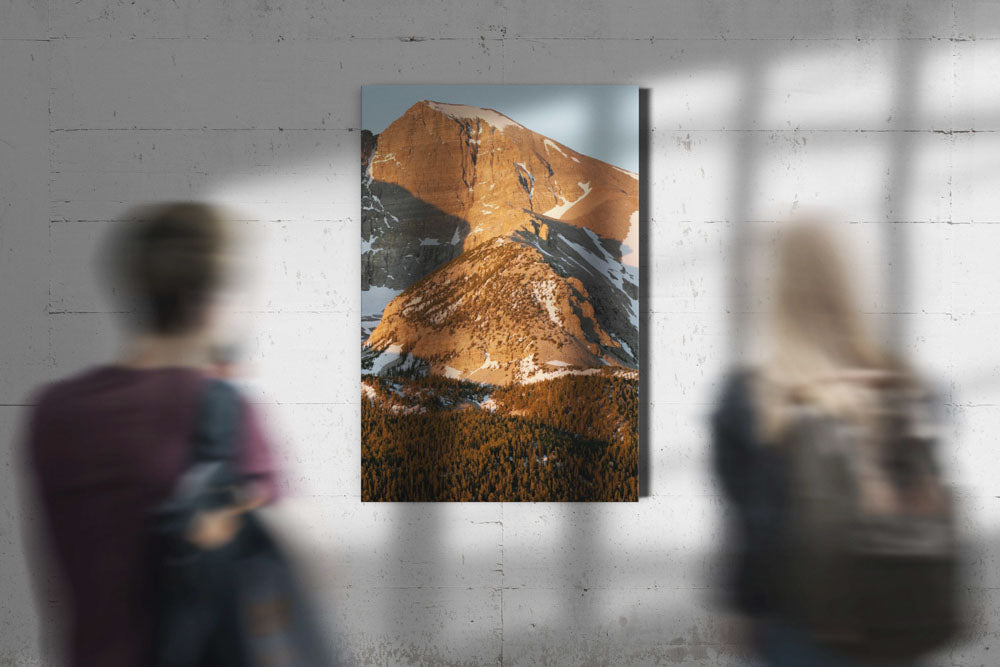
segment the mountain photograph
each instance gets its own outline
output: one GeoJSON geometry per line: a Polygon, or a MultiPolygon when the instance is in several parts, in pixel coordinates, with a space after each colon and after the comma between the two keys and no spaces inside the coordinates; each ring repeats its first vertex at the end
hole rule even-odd
{"type": "Polygon", "coordinates": [[[361,338],[362,498],[367,501],[637,501],[639,350],[638,260],[639,256],[638,89],[624,86],[376,86],[363,88],[361,152],[361,338]]]}

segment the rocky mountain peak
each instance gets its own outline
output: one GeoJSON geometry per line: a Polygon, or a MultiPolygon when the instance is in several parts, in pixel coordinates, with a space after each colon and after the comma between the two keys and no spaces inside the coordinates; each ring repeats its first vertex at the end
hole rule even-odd
{"type": "Polygon", "coordinates": [[[380,374],[430,374],[490,384],[528,383],[560,376],[632,369],[638,367],[638,275],[623,259],[637,249],[638,181],[634,174],[582,154],[529,129],[495,110],[426,100],[417,103],[377,135],[362,136],[362,331],[364,372],[380,374]]]}

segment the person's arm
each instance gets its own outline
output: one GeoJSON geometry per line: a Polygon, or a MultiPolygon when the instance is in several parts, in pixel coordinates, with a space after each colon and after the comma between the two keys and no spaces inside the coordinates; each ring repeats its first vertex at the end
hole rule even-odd
{"type": "Polygon", "coordinates": [[[237,467],[241,482],[236,502],[226,507],[197,513],[189,526],[188,540],[202,549],[212,549],[220,547],[232,540],[240,528],[242,515],[276,500],[280,495],[277,479],[277,473],[269,439],[261,425],[255,407],[241,397],[242,421],[240,431],[241,435],[237,458],[237,467]]]}
{"type": "Polygon", "coordinates": [[[40,641],[45,664],[65,664],[65,640],[69,630],[68,606],[60,603],[67,595],[52,544],[51,527],[48,520],[49,507],[43,486],[42,473],[37,457],[38,436],[44,415],[45,392],[39,390],[27,401],[34,406],[23,423],[17,437],[13,463],[18,471],[16,489],[19,499],[20,531],[34,605],[38,614],[40,641]]]}
{"type": "Polygon", "coordinates": [[[749,375],[743,371],[731,375],[727,380],[711,419],[712,431],[712,459],[714,471],[728,500],[739,506],[746,505],[749,497],[749,468],[752,457],[752,435],[754,431],[754,416],[749,397],[749,375]]]}
{"type": "Polygon", "coordinates": [[[280,480],[281,475],[275,462],[273,440],[261,421],[259,409],[243,399],[243,413],[242,439],[237,461],[239,473],[244,481],[243,494],[260,505],[276,501],[281,497],[280,480]]]}
{"type": "Polygon", "coordinates": [[[769,502],[763,502],[759,492],[776,481],[761,452],[757,437],[757,412],[754,406],[750,372],[742,371],[731,374],[727,381],[712,417],[712,456],[714,469],[731,510],[730,535],[731,562],[727,592],[735,611],[747,617],[758,617],[768,612],[772,599],[774,557],[773,540],[777,522],[776,508],[769,502]]]}

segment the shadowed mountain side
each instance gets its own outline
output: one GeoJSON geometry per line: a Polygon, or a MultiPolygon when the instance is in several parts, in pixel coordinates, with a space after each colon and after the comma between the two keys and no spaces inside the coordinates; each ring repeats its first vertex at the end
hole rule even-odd
{"type": "Polygon", "coordinates": [[[463,240],[469,232],[468,223],[417,198],[400,186],[373,180],[363,183],[361,228],[362,248],[362,291],[374,287],[385,287],[402,290],[461,253],[463,240]]]}
{"type": "Polygon", "coordinates": [[[578,279],[584,287],[594,312],[593,318],[616,340],[618,349],[615,353],[626,366],[637,368],[639,353],[638,274],[636,268],[623,265],[617,258],[621,257],[623,244],[619,241],[598,236],[593,231],[535,214],[529,228],[524,227],[512,233],[511,238],[533,246],[543,253],[544,260],[559,276],[578,279]]]}
{"type": "Polygon", "coordinates": [[[362,202],[361,231],[362,243],[361,284],[362,294],[361,341],[366,340],[379,321],[386,305],[404,289],[462,252],[462,241],[468,234],[469,226],[465,221],[450,215],[415,197],[403,187],[377,181],[362,175],[362,202]]]}

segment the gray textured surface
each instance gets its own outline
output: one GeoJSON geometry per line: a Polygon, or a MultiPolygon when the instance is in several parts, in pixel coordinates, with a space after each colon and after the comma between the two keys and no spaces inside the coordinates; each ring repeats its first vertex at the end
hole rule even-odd
{"type": "Polygon", "coordinates": [[[767,219],[801,207],[831,206],[855,223],[847,231],[882,285],[867,296],[879,320],[904,331],[908,347],[944,384],[955,428],[947,460],[964,489],[976,608],[971,638],[941,660],[954,665],[994,665],[1000,622],[1000,465],[995,443],[1000,427],[999,291],[1000,203],[1000,2],[655,1],[327,2],[0,0],[0,432],[5,446],[0,475],[0,665],[42,663],[38,623],[60,609],[58,593],[47,593],[38,613],[32,603],[9,451],[32,386],[113,354],[117,336],[89,262],[110,224],[130,204],[155,199],[196,197],[239,204],[261,236],[257,257],[261,288],[252,353],[263,405],[300,504],[295,535],[328,607],[328,625],[357,664],[738,664],[724,643],[711,589],[723,511],[707,470],[704,418],[731,346],[727,316],[736,219],[767,219]],[[650,225],[646,232],[644,309],[650,496],[635,505],[363,505],[359,502],[358,279],[360,84],[417,83],[629,83],[650,90],[650,225]]]}

